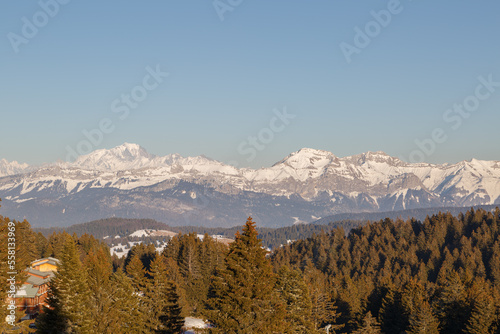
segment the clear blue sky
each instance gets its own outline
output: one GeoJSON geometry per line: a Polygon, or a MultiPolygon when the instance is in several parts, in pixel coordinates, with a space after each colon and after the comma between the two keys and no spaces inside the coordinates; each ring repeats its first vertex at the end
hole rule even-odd
{"type": "MultiPolygon", "coordinates": [[[[379,11],[395,5],[388,1],[284,1],[245,0],[219,16],[211,1],[72,1],[61,5],[53,17],[43,13],[41,4],[56,0],[34,1],[3,1],[0,5],[0,158],[35,164],[66,159],[68,146],[74,148],[85,139],[81,131],[97,129],[101,120],[108,118],[113,128],[93,148],[110,148],[125,142],[137,143],[156,155],[179,153],[184,156],[205,155],[224,162],[235,161],[241,166],[261,167],[270,165],[293,151],[306,147],[328,150],[340,157],[378,149],[406,159],[418,148],[414,140],[430,139],[434,129],[441,128],[446,138],[418,157],[433,163],[450,162],[473,158],[500,160],[500,87],[496,87],[465,119],[457,113],[447,114],[449,121],[442,119],[448,109],[467,100],[471,104],[481,76],[500,82],[500,2],[460,0],[432,1],[402,0],[384,28],[374,21],[371,11],[379,11]],[[129,94],[157,64],[169,75],[122,120],[123,112],[113,113],[112,103],[117,99],[122,108],[121,94],[129,94]],[[372,28],[369,46],[359,47],[348,64],[340,46],[343,42],[355,46],[355,28],[372,28]],[[282,127],[272,110],[284,108],[295,117],[282,127]],[[38,19],[38,32],[29,31],[24,16],[32,25],[38,19]],[[257,136],[257,146],[249,141],[248,136],[257,136]],[[13,43],[13,34],[25,41],[13,43]]],[[[219,5],[231,6],[227,0],[220,0],[219,5]]],[[[480,87],[482,96],[490,91],[480,87]]]]}

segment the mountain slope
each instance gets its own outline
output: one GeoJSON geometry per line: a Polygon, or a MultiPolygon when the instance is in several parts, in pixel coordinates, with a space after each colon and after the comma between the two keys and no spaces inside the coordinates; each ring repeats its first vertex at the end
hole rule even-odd
{"type": "Polygon", "coordinates": [[[381,152],[371,152],[340,158],[329,152],[307,148],[295,152],[268,168],[255,169],[243,168],[239,169],[205,157],[183,157],[177,154],[161,157],[150,154],[139,145],[127,143],[110,150],[98,150],[71,163],[60,163],[36,168],[22,165],[3,169],[3,174],[11,174],[0,178],[0,196],[3,200],[2,214],[18,219],[27,218],[36,226],[66,225],[115,216],[131,218],[150,218],[174,225],[234,226],[251,214],[264,226],[276,227],[311,221],[334,214],[356,212],[378,212],[437,207],[466,207],[476,205],[500,204],[500,162],[472,160],[453,164],[410,164],[381,152]]]}

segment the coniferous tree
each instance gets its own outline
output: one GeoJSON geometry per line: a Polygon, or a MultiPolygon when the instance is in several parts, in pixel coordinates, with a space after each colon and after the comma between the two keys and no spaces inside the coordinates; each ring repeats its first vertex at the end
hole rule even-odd
{"type": "Polygon", "coordinates": [[[90,292],[90,302],[91,300],[90,314],[92,321],[91,328],[94,333],[110,334],[121,332],[120,320],[117,315],[117,306],[113,298],[114,291],[116,287],[112,284],[111,278],[112,274],[112,265],[110,261],[106,259],[106,255],[110,252],[100,247],[97,251],[91,250],[84,264],[88,274],[88,284],[90,292]]]}
{"type": "Polygon", "coordinates": [[[312,305],[308,288],[301,275],[301,273],[295,270],[290,270],[287,266],[283,266],[279,272],[276,287],[286,307],[286,313],[285,322],[287,327],[284,333],[313,333],[315,330],[312,320],[312,305]]]}
{"type": "Polygon", "coordinates": [[[132,281],[132,285],[137,293],[141,295],[144,291],[145,285],[145,276],[146,272],[142,262],[139,255],[135,254],[136,255],[132,256],[126,268],[126,273],[130,276],[132,281]]]}
{"type": "Polygon", "coordinates": [[[159,316],[160,324],[162,329],[158,333],[170,334],[179,333],[182,328],[184,324],[184,319],[182,316],[182,309],[179,302],[179,295],[177,291],[177,285],[171,281],[167,281],[166,298],[166,305],[164,310],[164,314],[159,316]]]}
{"type": "Polygon", "coordinates": [[[137,334],[148,333],[145,325],[145,313],[148,311],[143,308],[143,304],[139,295],[133,289],[131,280],[120,268],[111,277],[112,290],[111,297],[113,301],[114,309],[113,315],[121,329],[116,333],[131,334],[137,334]]]}
{"type": "Polygon", "coordinates": [[[229,252],[225,258],[224,267],[214,276],[208,306],[207,317],[217,326],[210,330],[215,333],[236,333],[247,334],[254,333],[273,333],[282,331],[282,321],[284,314],[284,308],[274,288],[276,279],[269,261],[266,257],[266,251],[262,246],[261,240],[257,239],[258,234],[253,221],[250,217],[244,226],[242,235],[237,231],[235,240],[230,246],[229,252]]]}
{"type": "Polygon", "coordinates": [[[167,279],[167,269],[163,256],[158,254],[151,263],[151,270],[150,274],[151,278],[147,288],[146,296],[149,307],[148,318],[148,326],[153,333],[170,334],[179,333],[182,327],[184,322],[181,316],[181,309],[179,303],[179,297],[177,293],[175,284],[167,279]]]}
{"type": "Polygon", "coordinates": [[[441,325],[441,333],[446,334],[462,333],[465,329],[465,324],[468,318],[469,313],[467,308],[466,288],[458,274],[454,271],[452,271],[448,278],[446,285],[443,287],[439,298],[438,313],[441,325]]]}
{"type": "Polygon", "coordinates": [[[405,312],[405,310],[402,303],[400,291],[397,291],[394,287],[390,287],[383,299],[379,313],[379,317],[381,324],[381,328],[385,334],[399,334],[404,331],[407,326],[408,316],[405,312]]]}
{"type": "Polygon", "coordinates": [[[53,232],[49,237],[46,252],[46,256],[49,257],[53,257],[59,259],[61,258],[66,239],[69,234],[65,233],[59,233],[53,232]]]}
{"type": "Polygon", "coordinates": [[[368,312],[363,319],[363,323],[362,324],[357,330],[352,333],[355,334],[377,334],[381,333],[380,327],[379,324],[376,319],[372,316],[371,312],[368,312]]]}
{"type": "Polygon", "coordinates": [[[91,301],[87,278],[87,273],[82,267],[75,242],[73,238],[65,233],[65,241],[60,258],[61,262],[55,275],[51,280],[49,285],[48,308],[44,306],[44,312],[37,320],[38,333],[52,333],[56,334],[71,333],[92,333],[91,326],[92,317],[89,308],[91,301]]]}
{"type": "Polygon", "coordinates": [[[425,302],[419,306],[421,307],[411,315],[409,319],[409,328],[405,333],[412,334],[439,334],[439,322],[434,315],[431,307],[428,302],[425,302]]]}
{"type": "Polygon", "coordinates": [[[186,294],[187,299],[190,301],[189,310],[193,313],[197,313],[205,300],[208,292],[208,286],[204,286],[204,283],[201,270],[201,260],[199,257],[199,253],[201,246],[201,242],[195,233],[190,233],[181,236],[179,239],[180,245],[178,255],[178,268],[183,278],[182,285],[186,294]]]}
{"type": "Polygon", "coordinates": [[[326,275],[312,265],[312,263],[308,261],[304,270],[304,276],[309,293],[311,302],[311,319],[315,329],[318,329],[325,326],[330,325],[331,328],[337,330],[344,326],[337,324],[337,318],[341,315],[337,312],[337,308],[334,303],[332,294],[332,287],[329,283],[326,275]]]}
{"type": "Polygon", "coordinates": [[[470,334],[488,333],[494,320],[495,308],[492,294],[486,281],[481,278],[477,278],[472,284],[468,291],[470,302],[470,317],[467,322],[465,333],[470,334]]]}

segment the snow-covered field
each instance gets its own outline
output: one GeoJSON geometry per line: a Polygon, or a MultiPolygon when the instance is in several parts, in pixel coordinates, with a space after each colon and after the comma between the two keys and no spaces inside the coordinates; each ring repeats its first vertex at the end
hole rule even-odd
{"type": "MultiPolygon", "coordinates": [[[[135,245],[142,243],[142,241],[136,241],[132,242],[128,242],[128,248],[127,245],[122,245],[121,243],[117,245],[113,245],[110,249],[110,254],[113,256],[115,253],[119,258],[126,257],[131,248],[135,245]]],[[[157,252],[162,252],[168,243],[157,243],[156,247],[155,247],[157,252]]]]}
{"type": "MultiPolygon", "coordinates": [[[[178,233],[166,230],[143,229],[135,231],[128,236],[133,237],[141,238],[152,237],[159,237],[163,236],[168,237],[175,237],[178,233]]],[[[120,243],[116,244],[113,243],[110,248],[110,254],[113,256],[115,253],[119,258],[126,257],[131,248],[135,245],[139,244],[144,241],[130,241],[124,244],[120,243]]],[[[221,235],[212,235],[211,237],[218,242],[223,243],[227,245],[235,240],[228,238],[221,235]]],[[[164,242],[157,241],[155,247],[157,252],[162,252],[164,248],[168,245],[168,241],[164,242]]],[[[203,234],[198,234],[197,237],[201,240],[203,240],[204,236],[203,234]]],[[[105,239],[109,239],[109,235],[102,238],[105,239]]],[[[120,238],[119,235],[115,237],[120,238]]]]}

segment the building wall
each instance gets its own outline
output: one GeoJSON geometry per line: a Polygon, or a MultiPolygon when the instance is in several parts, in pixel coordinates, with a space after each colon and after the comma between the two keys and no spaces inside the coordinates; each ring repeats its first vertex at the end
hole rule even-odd
{"type": "Polygon", "coordinates": [[[34,269],[41,271],[52,271],[56,272],[57,270],[57,266],[55,266],[49,263],[44,263],[40,265],[33,266],[33,270],[34,269]]]}
{"type": "Polygon", "coordinates": [[[43,306],[48,306],[47,302],[46,304],[46,299],[47,295],[45,292],[43,295],[37,296],[33,298],[16,298],[16,304],[17,308],[21,311],[26,311],[31,314],[39,312],[42,310],[43,306]]]}

